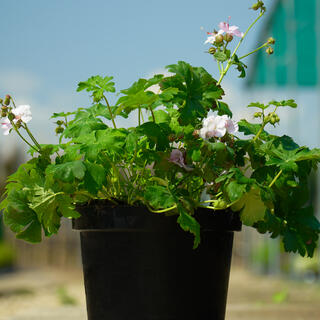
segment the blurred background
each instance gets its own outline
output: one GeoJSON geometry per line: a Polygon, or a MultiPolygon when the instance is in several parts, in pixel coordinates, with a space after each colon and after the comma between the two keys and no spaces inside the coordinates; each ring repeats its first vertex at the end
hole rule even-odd
{"type": "MultiPolygon", "coordinates": [[[[58,143],[54,132],[55,126],[50,117],[53,112],[70,111],[75,108],[88,106],[90,101],[86,93],[76,93],[77,83],[97,74],[114,76],[117,90],[125,89],[139,78],[165,72],[165,66],[184,60],[195,66],[202,66],[218,79],[218,71],[212,56],[205,52],[210,48],[205,45],[206,31],[211,31],[230,16],[230,24],[238,26],[244,32],[258,13],[249,9],[255,0],[230,0],[226,2],[214,0],[182,1],[126,0],[67,0],[44,1],[40,0],[1,0],[0,36],[1,40],[0,63],[0,96],[11,94],[18,104],[30,104],[34,115],[30,126],[40,143],[58,143]]],[[[226,95],[224,99],[232,109],[236,120],[252,117],[253,112],[245,107],[253,101],[267,102],[274,99],[295,99],[299,109],[284,109],[279,112],[280,126],[270,131],[292,136],[297,143],[311,147],[319,147],[320,137],[319,122],[320,114],[320,0],[266,0],[267,13],[248,35],[239,51],[240,56],[257,48],[271,36],[276,39],[274,55],[268,56],[263,50],[244,61],[248,66],[246,79],[239,79],[232,69],[222,83],[226,95]]],[[[78,234],[72,231],[69,220],[64,222],[58,235],[37,245],[31,245],[15,239],[3,225],[0,218],[0,319],[24,320],[29,319],[50,319],[38,310],[50,310],[50,316],[67,314],[58,308],[71,307],[70,319],[85,319],[83,291],[81,280],[81,262],[78,234]],[[20,315],[16,302],[30,301],[29,307],[24,304],[20,315]]],[[[316,302],[320,297],[320,263],[318,251],[313,259],[285,254],[278,240],[270,240],[247,227],[236,235],[227,319],[286,319],[285,314],[292,319],[320,319],[320,310],[316,302]]],[[[21,162],[26,161],[25,148],[14,134],[5,137],[0,132],[0,192],[2,192],[7,175],[13,172],[21,162]]],[[[320,177],[315,173],[310,180],[312,202],[318,215],[320,210],[319,189],[320,177]]],[[[131,119],[122,122],[123,127],[132,124],[131,119]]]]}

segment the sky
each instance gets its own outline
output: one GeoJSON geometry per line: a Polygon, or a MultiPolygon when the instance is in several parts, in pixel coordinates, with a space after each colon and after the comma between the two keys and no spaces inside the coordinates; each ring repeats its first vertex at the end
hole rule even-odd
{"type": "MultiPolygon", "coordinates": [[[[214,60],[206,51],[210,47],[204,44],[206,32],[218,27],[218,23],[231,17],[230,23],[238,26],[243,32],[257,16],[257,12],[248,9],[256,0],[231,0],[227,1],[209,0],[188,1],[176,0],[139,0],[135,1],[123,0],[13,0],[7,1],[1,0],[0,5],[0,37],[1,41],[0,60],[0,97],[9,94],[13,96],[18,104],[30,104],[33,112],[33,118],[31,128],[39,138],[40,143],[56,142],[53,121],[49,119],[53,112],[70,111],[77,107],[90,106],[90,101],[86,92],[76,93],[77,83],[93,75],[114,76],[117,90],[125,89],[139,78],[149,76],[155,73],[163,72],[165,66],[183,60],[195,66],[203,66],[217,79],[218,73],[214,60]]],[[[243,98],[243,85],[246,81],[237,78],[237,73],[231,70],[223,82],[227,96],[226,100],[232,102],[243,98]]],[[[239,51],[240,56],[254,49],[266,39],[258,39],[264,24],[262,20],[247,37],[239,51]]],[[[0,145],[7,141],[14,141],[15,137],[4,137],[0,132],[0,145]]],[[[275,0],[268,0],[264,2],[270,10],[275,0]]],[[[269,10],[263,19],[267,22],[269,10]]],[[[247,62],[250,69],[250,57],[247,62]]],[[[111,101],[115,101],[115,97],[110,97],[111,101]]]]}

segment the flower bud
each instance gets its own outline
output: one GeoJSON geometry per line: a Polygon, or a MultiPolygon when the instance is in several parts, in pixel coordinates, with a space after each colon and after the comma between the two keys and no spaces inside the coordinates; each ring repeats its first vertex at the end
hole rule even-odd
{"type": "Polygon", "coordinates": [[[176,135],[175,134],[171,134],[168,136],[168,140],[171,142],[175,141],[176,139],[176,135]]]}
{"type": "Polygon", "coordinates": [[[22,120],[20,119],[15,123],[17,124],[15,124],[18,129],[20,128],[22,124],[22,120]]]}
{"type": "Polygon", "coordinates": [[[270,119],[270,123],[273,125],[274,125],[280,121],[280,119],[277,114],[272,114],[274,115],[271,115],[270,119]]]}
{"type": "Polygon", "coordinates": [[[216,53],[216,48],[212,47],[210,48],[209,48],[208,52],[213,55],[216,53]]]}
{"type": "Polygon", "coordinates": [[[60,125],[64,124],[64,122],[60,120],[59,120],[55,123],[59,126],[62,126],[60,125]]]}
{"type": "Polygon", "coordinates": [[[220,199],[213,201],[214,207],[217,209],[222,209],[227,207],[227,205],[226,201],[223,200],[223,199],[220,199]]]}
{"type": "Polygon", "coordinates": [[[178,140],[180,140],[184,138],[184,133],[179,133],[179,135],[177,137],[178,140]]]}
{"type": "Polygon", "coordinates": [[[195,137],[196,139],[199,138],[199,130],[194,130],[192,134],[194,138],[195,137]]]}
{"type": "Polygon", "coordinates": [[[56,134],[59,134],[63,132],[65,130],[60,126],[58,126],[55,130],[56,134]]]}
{"type": "Polygon", "coordinates": [[[224,43],[223,42],[223,37],[224,39],[223,35],[220,34],[216,36],[215,39],[215,43],[220,44],[224,43]]]}
{"type": "Polygon", "coordinates": [[[269,37],[267,41],[268,44],[273,44],[271,45],[275,44],[275,39],[273,37],[269,37]]]}
{"type": "Polygon", "coordinates": [[[10,95],[6,95],[3,103],[6,107],[7,106],[10,104],[10,99],[11,99],[10,95]]]}
{"type": "Polygon", "coordinates": [[[270,55],[274,53],[274,51],[272,47],[268,47],[266,50],[266,52],[269,56],[270,55]]]}
{"type": "Polygon", "coordinates": [[[0,98],[0,105],[4,104],[3,103],[3,99],[0,98]]]}
{"type": "Polygon", "coordinates": [[[257,11],[259,9],[264,7],[264,3],[260,0],[258,0],[257,3],[253,4],[251,8],[252,9],[255,11],[257,11]]]}
{"type": "Polygon", "coordinates": [[[254,114],[254,118],[260,118],[262,116],[262,112],[255,112],[254,114]]]}
{"type": "Polygon", "coordinates": [[[227,33],[227,34],[224,35],[224,40],[227,42],[231,42],[233,40],[233,36],[232,35],[227,33]]]}
{"type": "Polygon", "coordinates": [[[8,115],[8,119],[11,121],[13,121],[15,119],[15,115],[14,114],[10,112],[8,115]]]}
{"type": "Polygon", "coordinates": [[[6,117],[7,116],[7,112],[5,111],[1,111],[1,117],[6,117]]]}

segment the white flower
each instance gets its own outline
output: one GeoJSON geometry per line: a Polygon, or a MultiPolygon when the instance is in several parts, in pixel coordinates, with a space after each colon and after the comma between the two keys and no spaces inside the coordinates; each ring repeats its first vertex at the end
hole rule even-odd
{"type": "Polygon", "coordinates": [[[238,132],[239,128],[238,125],[239,124],[231,119],[227,119],[226,126],[227,132],[231,134],[233,134],[237,132],[238,132]]]}
{"type": "Polygon", "coordinates": [[[2,120],[1,121],[1,128],[5,130],[4,131],[3,134],[6,135],[8,135],[10,132],[10,128],[11,130],[12,126],[9,119],[7,117],[2,120]]]}
{"type": "Polygon", "coordinates": [[[203,120],[203,126],[200,130],[199,132],[199,136],[203,139],[209,139],[213,137],[223,137],[226,133],[227,132],[233,134],[238,131],[238,124],[231,119],[226,115],[222,115],[224,116],[210,116],[207,118],[203,120]]]}
{"type": "Polygon", "coordinates": [[[12,112],[15,116],[15,119],[18,120],[20,120],[25,123],[29,122],[32,118],[31,110],[29,105],[21,105],[17,107],[13,109],[12,108],[12,112]]]}

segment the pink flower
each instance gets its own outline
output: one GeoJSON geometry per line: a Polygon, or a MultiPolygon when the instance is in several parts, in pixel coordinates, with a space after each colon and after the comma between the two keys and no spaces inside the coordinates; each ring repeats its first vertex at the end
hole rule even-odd
{"type": "Polygon", "coordinates": [[[12,126],[9,119],[7,118],[3,118],[5,119],[1,120],[1,128],[5,130],[4,131],[3,134],[6,135],[8,135],[9,134],[11,129],[12,129],[12,126]]]}
{"type": "Polygon", "coordinates": [[[224,22],[220,22],[219,24],[219,28],[220,28],[219,32],[221,31],[231,35],[233,36],[237,36],[242,38],[244,34],[243,32],[240,32],[239,27],[235,26],[230,26],[229,23],[224,22]]]}
{"type": "Polygon", "coordinates": [[[193,169],[189,167],[185,164],[185,160],[184,155],[179,149],[173,149],[170,155],[169,163],[170,162],[176,164],[181,167],[188,171],[194,170],[193,169]]]}

